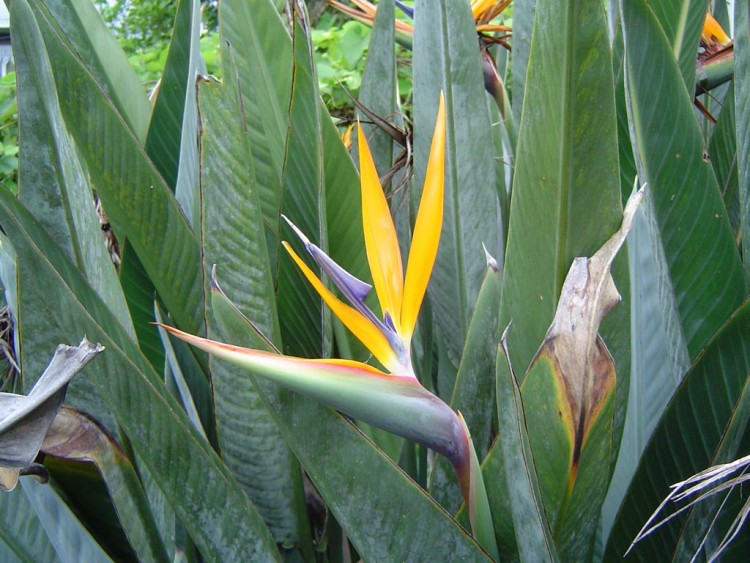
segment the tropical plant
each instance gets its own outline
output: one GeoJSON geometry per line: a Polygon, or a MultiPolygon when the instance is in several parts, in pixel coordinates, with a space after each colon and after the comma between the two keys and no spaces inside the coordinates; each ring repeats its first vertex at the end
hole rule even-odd
{"type": "MultiPolygon", "coordinates": [[[[736,0],[733,52],[713,27],[700,39],[709,2],[515,0],[512,7],[512,53],[481,42],[468,0],[414,1],[411,120],[402,115],[397,85],[395,1],[378,2],[357,102],[361,125],[350,155],[320,98],[310,22],[303,2],[222,0],[218,6],[221,79],[201,75],[199,0],[180,0],[159,88],[153,102],[89,0],[11,0],[10,13],[18,92],[19,193],[0,189],[0,277],[13,318],[22,394],[29,395],[57,345],[87,339],[105,348],[73,381],[34,462],[50,477],[46,486],[27,477],[0,498],[0,553],[3,560],[302,560],[309,561],[516,560],[619,560],[674,482],[747,453],[750,358],[748,284],[750,81],[747,0],[736,0]],[[486,49],[492,50],[503,98],[486,93],[486,49]],[[716,60],[705,55],[708,48],[728,51],[716,60]]],[[[653,561],[747,551],[747,531],[726,546],[721,540],[743,514],[744,492],[727,488],[688,508],[636,544],[629,557],[653,561]]],[[[713,14],[726,28],[726,8],[718,3],[713,14]]],[[[507,21],[489,33],[508,34],[507,21]]]]}

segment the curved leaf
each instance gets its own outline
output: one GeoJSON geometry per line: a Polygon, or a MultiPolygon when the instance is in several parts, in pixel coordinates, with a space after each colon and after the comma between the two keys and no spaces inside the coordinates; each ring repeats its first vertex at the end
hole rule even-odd
{"type": "Polygon", "coordinates": [[[746,291],[740,261],[720,192],[711,165],[703,160],[703,141],[691,102],[668,44],[649,6],[641,0],[623,2],[622,11],[626,53],[626,94],[631,125],[631,135],[640,181],[648,185],[668,271],[666,294],[660,298],[675,301],[680,317],[680,330],[684,335],[690,358],[694,358],[713,334],[745,297],[746,291]]]}
{"type": "Polygon", "coordinates": [[[85,338],[79,346],[59,345],[48,366],[40,376],[27,396],[7,393],[0,394],[0,402],[3,411],[0,420],[0,466],[19,470],[32,465],[64,399],[67,387],[71,379],[102,351],[104,347],[88,342],[85,338]]]}
{"type": "Polygon", "coordinates": [[[48,11],[64,36],[65,40],[90,71],[99,86],[113,103],[135,136],[141,141],[145,138],[151,112],[151,107],[142,85],[136,75],[114,36],[107,27],[93,4],[87,0],[41,0],[39,5],[48,11]]]}

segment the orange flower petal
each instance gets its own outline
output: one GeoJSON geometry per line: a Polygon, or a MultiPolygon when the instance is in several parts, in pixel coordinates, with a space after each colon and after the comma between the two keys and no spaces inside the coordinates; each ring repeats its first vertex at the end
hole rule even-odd
{"type": "Polygon", "coordinates": [[[358,132],[362,201],[363,230],[368,260],[376,293],[378,297],[383,315],[389,314],[398,333],[400,325],[400,315],[403,292],[403,269],[396,231],[371,153],[361,126],[358,123],[358,132]]]}
{"type": "Polygon", "coordinates": [[[395,353],[384,334],[369,320],[357,310],[344,303],[325,287],[319,279],[294,251],[288,243],[284,240],[283,245],[307,279],[332,311],[343,323],[371,352],[389,371],[395,371],[399,364],[395,353]]]}
{"type": "Polygon", "coordinates": [[[408,345],[415,326],[418,314],[435,260],[439,242],[443,217],[444,169],[445,163],[445,103],[441,92],[438,111],[420,204],[417,215],[407,268],[403,301],[400,318],[401,322],[400,333],[404,341],[408,345]]]}

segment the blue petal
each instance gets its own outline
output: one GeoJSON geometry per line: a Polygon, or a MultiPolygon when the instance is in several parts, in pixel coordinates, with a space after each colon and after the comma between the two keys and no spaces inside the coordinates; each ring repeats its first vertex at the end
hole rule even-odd
{"type": "Polygon", "coordinates": [[[409,6],[398,0],[394,0],[397,7],[401,9],[401,11],[409,17],[413,19],[414,17],[414,11],[413,7],[409,6]]]}

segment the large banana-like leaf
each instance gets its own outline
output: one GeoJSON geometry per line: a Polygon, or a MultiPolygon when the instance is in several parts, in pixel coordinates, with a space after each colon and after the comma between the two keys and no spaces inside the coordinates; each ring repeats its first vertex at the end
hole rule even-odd
{"type": "Polygon", "coordinates": [[[513,4],[513,53],[511,61],[512,97],[512,106],[515,122],[520,124],[525,87],[529,55],[531,44],[536,0],[516,0],[513,4]]]}
{"type": "Polygon", "coordinates": [[[88,71],[60,37],[35,0],[30,1],[47,46],[47,51],[55,76],[61,110],[66,123],[86,161],[99,196],[117,233],[126,236],[149,275],[161,298],[178,324],[193,332],[202,332],[202,301],[199,246],[171,191],[144,152],[139,143],[88,71]],[[76,89],[76,96],[69,95],[71,87],[76,89]]]}
{"type": "Polygon", "coordinates": [[[421,192],[440,92],[444,92],[447,124],[444,216],[440,244],[428,291],[435,319],[440,329],[450,361],[457,367],[486,267],[482,244],[494,254],[499,249],[498,202],[494,185],[496,168],[492,152],[492,134],[487,110],[475,26],[467,3],[461,0],[417,1],[415,5],[414,59],[414,149],[415,181],[412,191],[412,202],[421,192]]]}
{"type": "Polygon", "coordinates": [[[677,62],[686,87],[691,93],[694,88],[695,80],[696,58],[699,39],[709,4],[709,0],[663,0],[659,2],[651,3],[651,7],[666,37],[673,55],[677,62]]]}
{"type": "Polygon", "coordinates": [[[26,270],[35,283],[26,286],[32,298],[47,303],[47,308],[36,312],[45,320],[44,336],[50,344],[74,339],[83,334],[103,344],[107,351],[101,357],[96,370],[88,370],[80,376],[89,378],[128,438],[136,454],[142,458],[164,494],[206,558],[237,561],[257,557],[273,558],[277,548],[266,526],[226,467],[192,426],[176,401],[166,393],[159,377],[119,322],[57,246],[7,190],[0,190],[0,220],[19,257],[19,270],[26,270]]]}
{"type": "MultiPolygon", "coordinates": [[[[200,83],[199,96],[201,120],[201,177],[203,209],[202,229],[205,278],[210,281],[214,266],[222,287],[246,316],[277,346],[281,346],[273,285],[260,205],[260,187],[255,176],[250,138],[240,100],[240,91],[231,60],[225,61],[224,84],[212,81],[200,83]]],[[[264,517],[278,543],[289,545],[305,543],[306,515],[299,510],[302,496],[299,466],[282,439],[274,421],[270,417],[250,375],[238,367],[210,358],[219,441],[223,459],[264,517]]],[[[220,331],[213,313],[207,315],[208,338],[220,338],[220,331]]]]}
{"type": "MultiPolygon", "coordinates": [[[[745,155],[750,154],[750,5],[747,0],[737,0],[735,7],[735,81],[734,89],[735,101],[735,120],[737,151],[738,155],[745,155]]],[[[750,246],[750,158],[739,158],[738,163],[740,210],[740,220],[742,232],[742,241],[745,275],[746,279],[750,279],[750,262],[748,258],[750,246]]]]}
{"type": "MultiPolygon", "coordinates": [[[[326,218],[324,183],[322,128],[319,102],[312,46],[310,41],[307,16],[295,8],[293,42],[293,71],[292,94],[288,115],[289,125],[282,176],[283,188],[282,211],[302,232],[321,248],[327,248],[326,218]]],[[[328,357],[332,349],[331,314],[323,305],[317,293],[304,277],[289,255],[284,251],[279,258],[279,272],[277,304],[285,353],[306,357],[328,357]]],[[[299,249],[300,242],[285,225],[281,236],[299,249]]],[[[297,250],[300,255],[307,254],[304,250],[297,250]]]]}
{"type": "MultiPolygon", "coordinates": [[[[268,404],[269,411],[275,418],[286,441],[298,457],[310,478],[363,561],[404,561],[419,560],[427,556],[438,560],[449,559],[472,561],[488,560],[486,555],[470,536],[428,495],[421,489],[354,425],[340,414],[309,399],[280,388],[260,378],[254,378],[255,383],[268,404]]],[[[221,296],[214,293],[214,313],[224,333],[224,340],[239,345],[258,346],[258,340],[249,325],[230,307],[216,305],[221,296]]]]}
{"type": "Polygon", "coordinates": [[[290,101],[292,78],[292,52],[289,34],[274,3],[269,0],[261,0],[251,3],[244,0],[227,0],[219,4],[220,33],[224,51],[231,61],[237,78],[241,85],[242,104],[247,117],[248,129],[254,151],[252,157],[258,182],[261,187],[261,202],[273,259],[277,250],[278,226],[282,187],[281,176],[288,125],[287,115],[290,101]]]}
{"type": "Polygon", "coordinates": [[[44,530],[49,541],[54,547],[56,556],[64,563],[74,563],[80,561],[100,562],[104,563],[111,560],[78,519],[60,495],[51,487],[40,484],[31,480],[23,479],[21,483],[21,487],[30,504],[35,510],[39,523],[44,530]]]}
{"type": "Polygon", "coordinates": [[[43,0],[38,4],[53,17],[55,24],[73,50],[89,69],[96,81],[107,95],[137,138],[141,141],[145,138],[151,113],[151,108],[142,86],[116,39],[107,28],[98,11],[88,0],[43,0]]]}
{"type": "Polygon", "coordinates": [[[641,0],[622,2],[622,13],[626,54],[626,91],[633,143],[640,181],[648,185],[668,271],[662,300],[674,300],[680,319],[678,330],[682,333],[689,357],[693,359],[743,299],[746,293],[741,264],[717,182],[710,164],[703,157],[704,144],[692,107],[691,96],[685,86],[669,45],[650,7],[641,0]]]}
{"type": "Polygon", "coordinates": [[[34,509],[22,487],[17,487],[13,491],[0,496],[0,556],[5,561],[43,561],[56,562],[60,560],[34,509]]]}
{"type": "MultiPolygon", "coordinates": [[[[13,9],[13,25],[18,35],[14,44],[19,84],[26,89],[20,103],[23,151],[20,182],[20,198],[34,211],[36,220],[46,227],[51,227],[54,238],[76,264],[99,295],[109,303],[130,335],[134,331],[117,276],[103,240],[91,189],[61,115],[50,63],[43,46],[42,35],[26,3],[19,2],[13,9]]],[[[25,317],[20,323],[27,336],[20,350],[21,362],[28,377],[24,384],[30,390],[37,375],[41,374],[50,351],[43,327],[47,321],[38,313],[45,303],[28,298],[23,289],[36,282],[23,269],[19,273],[20,287],[19,316],[25,317]]],[[[69,399],[110,422],[110,418],[89,382],[82,381],[71,388],[69,399]]]]}
{"type": "MultiPolygon", "coordinates": [[[[662,421],[645,451],[640,465],[623,504],[611,534],[606,557],[621,557],[638,531],[668,492],[670,485],[708,467],[719,453],[724,461],[736,454],[738,432],[733,428],[734,420],[742,407],[740,400],[746,392],[747,378],[750,368],[750,306],[745,302],[720,329],[697,358],[669,406],[662,421]]],[[[678,518],[663,526],[657,531],[639,542],[632,555],[643,561],[672,560],[685,519],[678,518]]]]}

